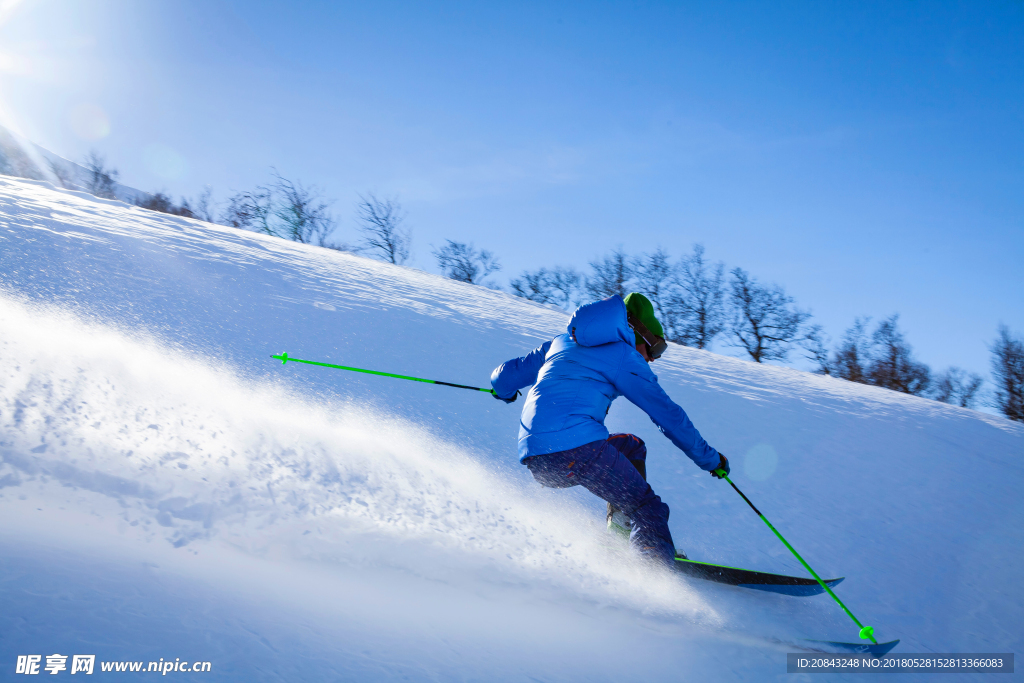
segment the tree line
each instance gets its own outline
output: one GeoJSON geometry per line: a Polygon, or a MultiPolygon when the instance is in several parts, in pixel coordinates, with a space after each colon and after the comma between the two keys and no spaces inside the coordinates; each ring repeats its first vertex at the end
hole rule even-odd
{"type": "MultiPolygon", "coordinates": [[[[332,203],[320,189],[285,177],[272,168],[268,181],[248,190],[233,192],[223,204],[214,201],[212,189],[208,186],[195,198],[182,197],[178,202],[162,190],[154,193],[136,191],[118,184],[119,171],[108,165],[104,157],[95,151],[91,151],[77,164],[51,158],[46,160],[52,176],[63,188],[88,192],[97,197],[122,200],[145,209],[262,233],[307,244],[356,253],[367,251],[392,263],[405,264],[410,256],[411,234],[404,226],[404,211],[396,200],[377,197],[373,192],[361,197],[356,209],[361,240],[354,244],[338,243],[331,238],[339,225],[330,210],[332,203]]],[[[0,173],[44,180],[44,175],[31,165],[15,166],[0,153],[0,173]]]]}
{"type": "MultiPolygon", "coordinates": [[[[742,351],[753,362],[786,361],[796,352],[811,360],[817,373],[971,408],[982,400],[983,377],[954,366],[936,374],[916,357],[900,326],[898,313],[880,320],[872,327],[870,318],[857,318],[836,345],[831,345],[821,325],[814,323],[810,311],[800,309],[780,285],[763,282],[738,266],[727,271],[723,262],[710,263],[701,244],[693,245],[691,252],[674,261],[664,248],[631,257],[620,248],[590,262],[586,273],[562,266],[526,271],[511,281],[511,292],[528,299],[570,310],[583,301],[638,291],[650,298],[669,341],[704,350],[715,340],[742,351]]],[[[988,402],[1010,419],[1024,421],[1024,341],[1002,325],[990,347],[993,390],[988,402]]]]}
{"type": "MultiPolygon", "coordinates": [[[[717,341],[742,352],[754,362],[786,362],[797,352],[812,362],[817,373],[970,408],[979,405],[985,380],[978,374],[953,366],[937,374],[916,358],[895,313],[872,324],[870,318],[857,318],[834,346],[808,310],[801,309],[779,284],[763,282],[742,268],[709,261],[702,245],[694,244],[690,252],[674,260],[665,248],[631,256],[620,247],[590,262],[585,272],[565,265],[524,271],[509,282],[508,292],[534,302],[555,306],[569,312],[583,302],[638,291],[650,298],[669,341],[704,350],[717,341]]],[[[412,235],[405,223],[406,213],[397,199],[360,194],[355,213],[359,239],[354,245],[333,241],[338,225],[321,190],[289,179],[272,169],[269,181],[252,189],[233,193],[222,206],[214,202],[209,186],[196,199],[174,202],[165,192],[139,193],[129,199],[142,208],[253,231],[316,246],[363,254],[400,266],[410,262],[412,235]]],[[[1010,419],[1024,421],[1024,340],[1002,325],[990,346],[993,387],[986,401],[1010,419]]],[[[441,273],[449,279],[503,289],[488,277],[502,269],[499,259],[491,252],[466,242],[449,240],[431,251],[441,273]]],[[[65,188],[87,190],[98,197],[118,198],[118,173],[97,152],[90,152],[79,166],[49,160],[51,172],[65,188]]],[[[13,164],[0,164],[0,172],[11,174],[13,164]]]]}

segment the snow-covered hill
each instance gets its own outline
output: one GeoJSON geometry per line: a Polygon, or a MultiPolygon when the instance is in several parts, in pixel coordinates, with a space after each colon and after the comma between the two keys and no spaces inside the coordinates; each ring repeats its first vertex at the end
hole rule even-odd
{"type": "MultiPolygon", "coordinates": [[[[62,187],[78,190],[85,190],[89,187],[91,172],[79,163],[65,159],[41,146],[0,126],[0,174],[28,179],[44,179],[62,187]]],[[[117,182],[112,177],[110,190],[117,198],[131,204],[152,198],[151,194],[117,182]]]]}
{"type": "MultiPolygon", "coordinates": [[[[827,597],[797,599],[652,574],[634,566],[603,532],[603,508],[585,492],[543,490],[516,461],[515,443],[520,405],[507,406],[481,393],[272,361],[272,353],[482,386],[493,367],[562,331],[567,316],[508,295],[357,257],[52,189],[45,183],[0,178],[0,669],[10,673],[19,654],[95,654],[98,661],[203,660],[213,664],[202,680],[766,680],[785,678],[785,639],[856,639],[856,628],[827,597]]],[[[848,576],[837,592],[861,619],[905,652],[1012,652],[1021,648],[1024,426],[985,414],[829,378],[673,346],[652,368],[712,444],[731,457],[736,481],[820,574],[848,576]]],[[[609,414],[609,426],[648,440],[650,481],[671,507],[676,542],[694,559],[803,575],[803,570],[727,485],[696,469],[640,412],[620,399],[609,414]]]]}

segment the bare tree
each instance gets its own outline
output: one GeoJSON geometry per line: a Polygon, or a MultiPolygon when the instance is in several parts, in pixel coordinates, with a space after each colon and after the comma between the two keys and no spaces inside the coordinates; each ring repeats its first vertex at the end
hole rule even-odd
{"type": "Polygon", "coordinates": [[[911,347],[905,340],[898,326],[898,315],[894,315],[880,322],[872,337],[873,352],[871,362],[865,373],[867,382],[874,385],[914,395],[922,395],[928,390],[931,380],[929,366],[913,360],[911,347]]]}
{"type": "Polygon", "coordinates": [[[565,310],[571,310],[580,305],[582,296],[582,287],[583,279],[579,272],[570,267],[557,266],[550,271],[548,283],[556,298],[555,303],[565,310]]]}
{"type": "Polygon", "coordinates": [[[956,405],[967,408],[973,408],[976,402],[978,393],[983,383],[982,377],[973,373],[969,373],[956,366],[950,368],[936,378],[934,393],[935,400],[945,403],[956,405]]]}
{"type": "Polygon", "coordinates": [[[172,214],[176,213],[175,209],[177,208],[170,197],[162,192],[158,192],[151,195],[141,195],[136,198],[136,205],[142,208],[163,213],[172,214]]]}
{"type": "Polygon", "coordinates": [[[815,324],[805,329],[801,345],[806,351],[805,357],[812,361],[815,365],[814,372],[827,375],[833,374],[828,347],[828,336],[821,325],[815,324]]]}
{"type": "Polygon", "coordinates": [[[721,333],[725,326],[725,315],[723,298],[724,266],[721,262],[713,266],[704,259],[704,246],[695,244],[691,255],[680,260],[677,273],[679,295],[672,307],[677,309],[678,330],[672,341],[702,349],[709,347],[716,336],[721,333]]]}
{"type": "Polygon", "coordinates": [[[360,202],[357,207],[357,219],[360,225],[359,229],[363,236],[362,245],[373,252],[384,261],[400,265],[408,261],[410,255],[411,239],[411,232],[402,226],[405,219],[405,213],[397,199],[381,199],[369,192],[366,196],[360,195],[360,202]]]}
{"type": "Polygon", "coordinates": [[[78,189],[74,181],[74,175],[72,171],[62,160],[51,158],[47,158],[47,163],[53,175],[61,186],[66,189],[78,189]]]}
{"type": "Polygon", "coordinates": [[[195,202],[194,217],[200,220],[210,223],[216,223],[216,204],[212,198],[212,189],[208,184],[200,194],[195,202]]]}
{"type": "Polygon", "coordinates": [[[578,305],[581,277],[578,272],[573,269],[559,266],[552,269],[542,268],[534,272],[526,271],[519,277],[509,282],[512,293],[527,299],[541,303],[557,305],[564,309],[569,309],[578,305]]]}
{"type": "Polygon", "coordinates": [[[1006,326],[1001,325],[996,340],[990,348],[992,355],[992,365],[995,388],[995,405],[1009,420],[1024,421],[1024,339],[1012,335],[1006,326]]]}
{"type": "Polygon", "coordinates": [[[548,304],[554,302],[554,294],[549,285],[549,271],[543,267],[534,272],[524,271],[520,277],[513,279],[510,283],[510,287],[513,294],[537,303],[548,304]]]}
{"type": "Polygon", "coordinates": [[[195,218],[196,215],[187,198],[183,197],[180,204],[173,208],[172,214],[188,218],[195,218]]]}
{"type": "Polygon", "coordinates": [[[91,150],[84,160],[84,166],[87,172],[86,181],[86,190],[97,197],[112,199],[116,199],[116,181],[119,174],[117,170],[107,167],[105,159],[95,150],[91,150]]]}
{"type": "Polygon", "coordinates": [[[227,226],[244,229],[271,235],[277,235],[271,226],[272,208],[272,194],[269,188],[258,186],[254,190],[236,193],[229,198],[222,217],[222,223],[227,226]]]}
{"type": "Polygon", "coordinates": [[[257,186],[254,190],[237,193],[229,198],[222,219],[224,225],[246,229],[303,243],[327,247],[336,246],[328,243],[328,239],[336,224],[329,212],[329,204],[315,186],[306,187],[283,177],[276,170],[272,170],[274,181],[270,186],[257,186]]]}
{"type": "Polygon", "coordinates": [[[729,328],[737,346],[743,347],[755,362],[786,359],[792,345],[801,340],[802,327],[811,315],[793,307],[793,301],[778,285],[762,286],[744,270],[736,268],[731,272],[730,293],[732,312],[729,328]]]}
{"type": "Polygon", "coordinates": [[[637,291],[645,295],[652,303],[657,318],[662,324],[666,338],[675,342],[678,337],[678,322],[677,318],[680,296],[678,283],[676,278],[675,267],[671,264],[668,252],[660,247],[650,254],[644,254],[633,260],[633,278],[637,291]]]}
{"type": "Polygon", "coordinates": [[[491,252],[484,250],[476,250],[473,245],[450,240],[446,240],[447,244],[442,248],[434,250],[433,253],[443,274],[451,279],[474,284],[483,284],[483,279],[492,273],[501,269],[500,264],[491,252]]]}
{"type": "Polygon", "coordinates": [[[195,214],[190,205],[187,199],[183,199],[180,205],[175,204],[171,197],[162,192],[158,192],[152,195],[139,195],[135,197],[135,204],[141,208],[164,213],[190,218],[194,218],[195,214]]]}
{"type": "Polygon", "coordinates": [[[326,246],[330,233],[335,229],[335,222],[329,211],[329,203],[324,200],[316,186],[307,187],[287,179],[274,170],[275,183],[274,188],[278,195],[278,200],[275,204],[274,213],[279,221],[275,231],[280,236],[302,243],[326,246]]]}
{"type": "Polygon", "coordinates": [[[597,299],[602,299],[617,295],[624,297],[628,294],[627,286],[634,277],[635,273],[635,262],[624,253],[620,246],[610,254],[602,259],[589,262],[593,273],[585,279],[585,287],[588,294],[597,299]]]}
{"type": "Polygon", "coordinates": [[[850,381],[861,383],[867,383],[866,368],[870,361],[871,343],[866,334],[866,327],[871,318],[857,318],[850,328],[846,330],[840,346],[834,353],[825,373],[850,381]]]}

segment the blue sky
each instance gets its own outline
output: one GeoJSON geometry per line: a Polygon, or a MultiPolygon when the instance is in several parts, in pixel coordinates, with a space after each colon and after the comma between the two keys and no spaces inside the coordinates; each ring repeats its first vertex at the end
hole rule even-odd
{"type": "Polygon", "coordinates": [[[711,257],[781,284],[837,338],[856,316],[898,314],[920,358],[938,370],[954,364],[988,375],[988,344],[1001,321],[1024,333],[1024,4],[1019,2],[575,3],[371,3],[22,0],[0,3],[0,121],[61,155],[75,159],[96,147],[137,187],[193,196],[209,183],[218,199],[266,180],[271,166],[332,196],[343,240],[354,240],[354,205],[360,192],[398,196],[408,210],[416,267],[435,271],[430,250],[447,238],[474,242],[500,256],[503,282],[527,268],[558,264],[580,266],[620,245],[632,253],[664,247],[677,256],[701,241],[711,257]]]}

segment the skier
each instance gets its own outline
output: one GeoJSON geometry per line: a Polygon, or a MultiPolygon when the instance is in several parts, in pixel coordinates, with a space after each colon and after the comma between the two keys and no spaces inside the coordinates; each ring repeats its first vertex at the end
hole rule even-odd
{"type": "Polygon", "coordinates": [[[603,422],[613,400],[621,395],[645,411],[662,432],[701,468],[717,476],[715,469],[730,471],[728,459],[706,443],[685,413],[663,390],[647,364],[660,357],[668,347],[650,301],[643,294],[631,293],[624,298],[615,296],[579,307],[570,320],[566,331],[523,357],[509,360],[494,370],[490,379],[495,398],[512,404],[523,388],[532,385],[522,412],[519,435],[519,457],[540,484],[554,489],[581,485],[609,503],[609,527],[620,509],[622,523],[630,525],[630,545],[645,559],[674,566],[677,553],[668,527],[669,509],[646,481],[646,445],[631,433],[610,435],[603,422]]]}

